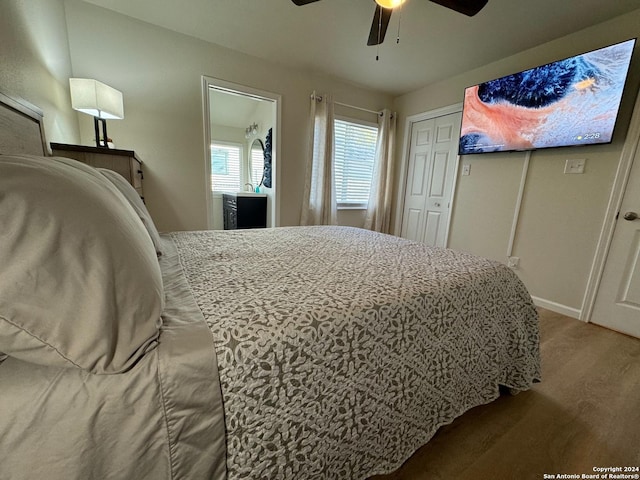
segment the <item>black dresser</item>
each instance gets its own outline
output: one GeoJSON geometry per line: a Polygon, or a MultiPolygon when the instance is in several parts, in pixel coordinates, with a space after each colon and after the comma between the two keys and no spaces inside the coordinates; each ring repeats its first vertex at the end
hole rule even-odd
{"type": "Polygon", "coordinates": [[[266,228],[267,224],[267,198],[266,194],[245,194],[240,193],[236,194],[223,194],[223,221],[225,230],[258,228],[266,228]]]}

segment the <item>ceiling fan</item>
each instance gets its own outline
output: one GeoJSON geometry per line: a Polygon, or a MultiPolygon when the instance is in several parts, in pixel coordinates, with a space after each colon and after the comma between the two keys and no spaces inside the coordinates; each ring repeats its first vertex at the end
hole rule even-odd
{"type": "MultiPolygon", "coordinates": [[[[401,5],[406,0],[375,0],[376,7],[368,39],[367,45],[377,45],[383,42],[391,16],[393,8],[401,5]]],[[[468,16],[474,16],[487,4],[488,0],[429,0],[432,2],[468,16]]],[[[315,2],[320,0],[291,0],[295,5],[300,6],[315,2]]]]}

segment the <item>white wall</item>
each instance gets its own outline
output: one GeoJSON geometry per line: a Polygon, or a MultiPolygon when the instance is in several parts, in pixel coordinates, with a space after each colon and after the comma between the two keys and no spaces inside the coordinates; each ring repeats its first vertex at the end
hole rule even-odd
{"type": "MultiPolygon", "coordinates": [[[[264,101],[259,103],[257,108],[252,118],[258,126],[258,134],[249,138],[246,142],[246,150],[248,157],[248,164],[250,165],[251,146],[254,140],[258,138],[265,144],[267,134],[269,129],[273,127],[273,119],[275,115],[275,103],[264,101]]],[[[267,195],[267,227],[271,227],[275,225],[276,221],[276,213],[274,207],[276,200],[276,190],[273,183],[271,189],[260,185],[260,193],[267,195]]],[[[254,186],[260,182],[261,178],[252,179],[254,186]]],[[[272,161],[272,166],[276,165],[272,161]]]]}
{"type": "Polygon", "coordinates": [[[74,143],[80,139],[76,114],[71,108],[68,79],[71,75],[71,67],[63,0],[0,0],[0,57],[2,61],[0,69],[0,91],[9,96],[23,98],[43,110],[45,131],[48,141],[74,143]]]}
{"type": "MultiPolygon", "coordinates": [[[[577,315],[580,311],[611,188],[640,80],[640,46],[637,45],[616,131],[611,145],[533,151],[525,188],[521,215],[517,228],[513,255],[522,258],[517,272],[534,296],[556,303],[577,315]],[[587,158],[586,169],[584,175],[563,175],[564,159],[587,158]]],[[[524,153],[490,154],[461,157],[461,164],[471,164],[471,176],[459,177],[454,201],[449,246],[505,262],[524,158],[524,153]]],[[[483,67],[396,98],[393,105],[399,114],[399,139],[403,138],[407,116],[462,102],[465,87],[640,35],[640,9],[631,13],[483,67]]],[[[402,154],[401,140],[397,150],[398,160],[402,154]]]]}
{"type": "MultiPolygon", "coordinates": [[[[201,89],[201,76],[205,75],[281,95],[282,99],[278,188],[281,196],[280,224],[285,225],[298,225],[303,192],[310,92],[315,89],[321,92],[331,92],[336,100],[375,110],[390,106],[393,98],[324,76],[293,70],[158,27],[76,0],[65,0],[71,55],[74,75],[95,78],[123,91],[125,103],[125,120],[109,122],[109,133],[118,147],[135,150],[145,163],[145,196],[150,211],[160,230],[205,229],[206,225],[205,169],[201,89]]],[[[80,118],[82,142],[89,145],[93,137],[91,118],[80,118]]]]}

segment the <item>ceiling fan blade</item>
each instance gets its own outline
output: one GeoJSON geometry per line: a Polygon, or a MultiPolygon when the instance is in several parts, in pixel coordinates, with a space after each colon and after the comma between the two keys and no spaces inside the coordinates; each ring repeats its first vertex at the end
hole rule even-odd
{"type": "Polygon", "coordinates": [[[384,40],[391,16],[393,10],[376,5],[376,9],[374,15],[369,35],[367,45],[370,46],[381,44],[384,40]]]}
{"type": "Polygon", "coordinates": [[[488,2],[488,0],[431,0],[432,2],[453,10],[468,16],[473,16],[479,12],[488,2]]]}
{"type": "Polygon", "coordinates": [[[318,1],[320,0],[292,0],[293,3],[298,6],[301,6],[318,1]]]}

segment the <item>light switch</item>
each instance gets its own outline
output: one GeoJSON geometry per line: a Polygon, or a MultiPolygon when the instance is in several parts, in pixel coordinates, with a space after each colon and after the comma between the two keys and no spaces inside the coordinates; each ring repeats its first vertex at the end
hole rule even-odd
{"type": "Polygon", "coordinates": [[[462,167],[462,175],[465,176],[469,176],[470,174],[470,169],[471,165],[469,164],[464,164],[462,167]]]}
{"type": "Polygon", "coordinates": [[[586,159],[567,159],[565,163],[564,174],[583,174],[585,166],[586,159]]]}

